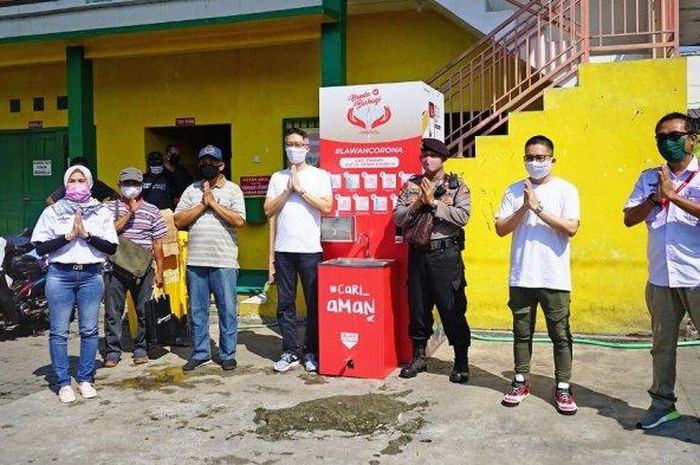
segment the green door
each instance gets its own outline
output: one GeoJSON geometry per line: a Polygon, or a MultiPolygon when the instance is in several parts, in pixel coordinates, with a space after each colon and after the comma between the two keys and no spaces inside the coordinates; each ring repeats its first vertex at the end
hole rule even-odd
{"type": "Polygon", "coordinates": [[[65,169],[67,132],[63,129],[53,129],[49,130],[0,131],[0,193],[0,235],[16,234],[26,227],[33,227],[44,208],[46,197],[62,183],[62,177],[65,169]]]}

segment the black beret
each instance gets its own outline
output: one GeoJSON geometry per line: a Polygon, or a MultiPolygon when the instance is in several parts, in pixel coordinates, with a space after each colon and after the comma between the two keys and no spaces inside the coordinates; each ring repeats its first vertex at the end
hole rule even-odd
{"type": "Polygon", "coordinates": [[[423,138],[422,141],[421,151],[430,151],[436,153],[444,158],[449,158],[451,155],[449,150],[447,146],[441,141],[437,139],[431,138],[423,138]]]}

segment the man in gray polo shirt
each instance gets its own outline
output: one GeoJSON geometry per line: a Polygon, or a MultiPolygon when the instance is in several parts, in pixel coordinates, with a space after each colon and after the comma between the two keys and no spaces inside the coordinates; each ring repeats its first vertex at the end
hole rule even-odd
{"type": "Polygon", "coordinates": [[[199,151],[199,169],[203,180],[190,185],[183,193],[175,211],[174,221],[178,229],[189,229],[187,265],[186,276],[189,301],[189,315],[193,351],[189,360],[183,367],[184,372],[211,363],[208,310],[211,292],[215,297],[219,318],[219,352],[221,365],[224,370],[233,370],[236,366],[235,356],[237,339],[236,285],[239,266],[237,260],[238,253],[236,229],[245,226],[245,208],[243,195],[239,186],[226,179],[222,172],[224,166],[221,149],[212,145],[208,145],[199,151]]]}

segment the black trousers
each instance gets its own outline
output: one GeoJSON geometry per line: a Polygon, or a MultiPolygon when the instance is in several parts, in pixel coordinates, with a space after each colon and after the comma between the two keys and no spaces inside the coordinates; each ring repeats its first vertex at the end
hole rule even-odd
{"type": "Polygon", "coordinates": [[[274,252],[275,279],[278,291],[278,302],[277,315],[279,327],[283,338],[283,351],[299,355],[300,346],[298,341],[295,306],[297,287],[297,275],[300,278],[307,308],[307,314],[304,353],[318,353],[318,266],[322,258],[322,253],[302,253],[274,252]]]}
{"type": "Polygon", "coordinates": [[[137,319],[137,333],[134,340],[134,356],[144,356],[147,352],[147,348],[145,320],[145,303],[151,299],[154,275],[154,271],[151,267],[139,284],[134,281],[124,278],[112,272],[104,273],[105,292],[104,296],[105,310],[104,326],[106,359],[119,359],[123,350],[121,341],[122,337],[122,321],[125,308],[126,292],[130,292],[134,300],[137,319]]]}
{"type": "Polygon", "coordinates": [[[408,275],[408,289],[410,317],[409,335],[412,340],[427,340],[433,333],[433,306],[437,307],[445,333],[450,345],[469,346],[471,341],[470,329],[466,320],[467,300],[465,291],[466,281],[464,274],[464,266],[460,251],[456,245],[432,251],[419,250],[411,246],[409,250],[408,275]]]}

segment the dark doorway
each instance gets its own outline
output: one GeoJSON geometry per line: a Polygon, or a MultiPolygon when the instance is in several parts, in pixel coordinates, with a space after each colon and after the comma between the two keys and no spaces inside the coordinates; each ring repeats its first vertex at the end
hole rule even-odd
{"type": "Polygon", "coordinates": [[[200,179],[197,164],[197,155],[200,149],[209,144],[217,146],[222,150],[225,166],[224,173],[227,179],[231,179],[231,124],[217,124],[215,125],[204,125],[173,127],[154,127],[145,129],[145,153],[152,151],[165,152],[165,147],[169,144],[174,144],[179,146],[181,158],[181,163],[190,173],[194,179],[200,179]]]}

